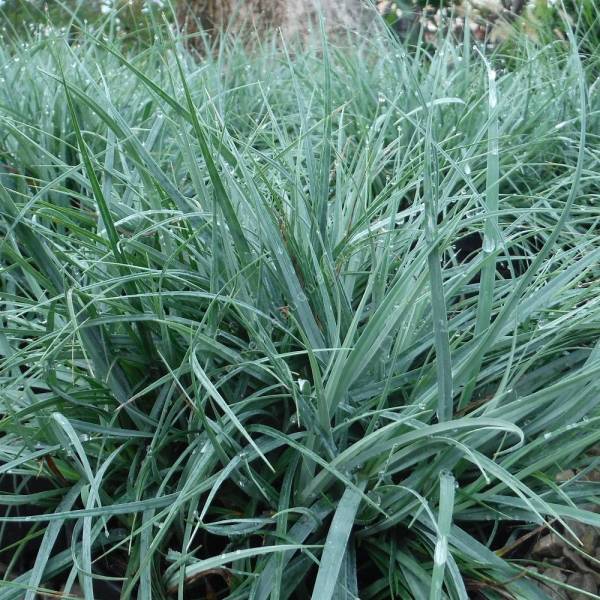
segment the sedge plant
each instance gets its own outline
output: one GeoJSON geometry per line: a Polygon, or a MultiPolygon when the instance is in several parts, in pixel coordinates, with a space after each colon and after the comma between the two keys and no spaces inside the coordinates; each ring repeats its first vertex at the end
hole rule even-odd
{"type": "Polygon", "coordinates": [[[26,532],[6,549],[12,557],[0,588],[0,600],[32,599],[47,589],[67,598],[78,586],[86,600],[109,594],[125,599],[213,597],[237,599],[547,598],[548,589],[566,584],[546,578],[520,550],[519,539],[546,527],[577,552],[584,552],[571,524],[576,521],[598,528],[600,516],[591,509],[600,489],[585,477],[597,467],[591,450],[599,441],[600,306],[595,288],[600,272],[599,100],[574,36],[542,47],[524,39],[507,62],[501,53],[440,40],[436,51],[411,51],[385,33],[328,40],[322,32],[300,45],[266,37],[252,47],[226,34],[202,56],[190,53],[182,37],[158,26],[154,40],[136,53],[104,28],[72,40],[58,32],[0,47],[0,475],[2,479],[0,538],[17,524],[26,532]],[[557,483],[555,476],[567,468],[575,475],[557,483]]]}

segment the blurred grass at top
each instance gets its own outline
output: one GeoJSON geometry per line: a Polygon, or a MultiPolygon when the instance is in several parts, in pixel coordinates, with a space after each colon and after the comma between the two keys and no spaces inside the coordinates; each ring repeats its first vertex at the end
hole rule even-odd
{"type": "MultiPolygon", "coordinates": [[[[468,12],[473,21],[495,25],[504,32],[499,37],[504,38],[515,30],[519,30],[546,43],[558,38],[565,39],[565,17],[572,27],[585,30],[583,45],[597,46],[600,35],[596,0],[432,0],[372,0],[386,21],[394,29],[406,32],[407,28],[416,31],[437,13],[437,19],[457,15],[463,16],[468,12]]],[[[201,23],[214,22],[213,15],[206,14],[215,10],[212,2],[188,0],[176,0],[170,3],[160,0],[0,0],[0,18],[4,35],[21,35],[39,26],[51,24],[55,26],[80,28],[90,23],[111,22],[124,39],[130,36],[131,41],[143,42],[151,37],[151,31],[159,25],[151,16],[160,13],[160,24],[165,16],[170,22],[175,20],[174,6],[180,16],[186,11],[201,23]],[[110,17],[117,18],[113,23],[110,17]]],[[[220,13],[226,12],[218,3],[220,13]]]]}
{"type": "MultiPolygon", "coordinates": [[[[121,37],[134,42],[142,42],[151,40],[151,31],[162,23],[162,15],[158,22],[154,17],[158,16],[158,11],[167,5],[157,0],[126,0],[122,1],[74,0],[0,0],[0,21],[3,35],[12,39],[27,37],[33,34],[42,33],[48,26],[64,28],[74,34],[89,25],[95,27],[105,25],[121,37]]],[[[166,18],[170,16],[167,10],[166,18]]]]}

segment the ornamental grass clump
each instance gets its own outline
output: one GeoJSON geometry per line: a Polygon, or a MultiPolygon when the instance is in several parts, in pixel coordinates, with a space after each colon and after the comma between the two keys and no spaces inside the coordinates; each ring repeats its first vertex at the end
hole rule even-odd
{"type": "Polygon", "coordinates": [[[600,527],[600,516],[592,511],[599,487],[586,477],[598,467],[590,451],[599,441],[600,305],[598,301],[600,203],[598,118],[600,101],[574,38],[539,48],[525,39],[507,63],[501,53],[441,42],[435,54],[411,50],[383,34],[290,47],[265,41],[253,49],[229,36],[198,62],[177,36],[157,28],[154,42],[135,54],[115,36],[88,33],[71,45],[59,34],[1,48],[0,125],[0,471],[3,489],[0,540],[18,525],[22,537],[2,545],[8,569],[0,589],[0,600],[35,597],[40,590],[81,591],[84,597],[277,599],[510,598],[542,599],[565,584],[545,575],[526,552],[534,531],[554,532],[576,552],[583,552],[572,523],[600,527]],[[574,476],[555,480],[567,468],[574,476]]]}

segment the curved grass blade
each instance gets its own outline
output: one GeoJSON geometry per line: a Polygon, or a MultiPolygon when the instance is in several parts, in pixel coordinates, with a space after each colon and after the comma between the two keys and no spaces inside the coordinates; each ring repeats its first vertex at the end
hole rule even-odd
{"type": "MultiPolygon", "coordinates": [[[[340,571],[347,549],[348,542],[362,497],[358,491],[352,488],[346,488],[335,512],[328,532],[315,583],[311,598],[311,600],[332,600],[336,587],[340,571]]],[[[366,481],[358,484],[360,491],[364,490],[366,481]]]]}
{"type": "Polygon", "coordinates": [[[454,506],[455,484],[455,479],[451,473],[442,471],[439,476],[440,480],[438,518],[437,523],[437,540],[435,546],[434,557],[434,561],[429,598],[431,600],[441,600],[444,577],[444,573],[448,559],[448,538],[450,534],[454,506]]]}

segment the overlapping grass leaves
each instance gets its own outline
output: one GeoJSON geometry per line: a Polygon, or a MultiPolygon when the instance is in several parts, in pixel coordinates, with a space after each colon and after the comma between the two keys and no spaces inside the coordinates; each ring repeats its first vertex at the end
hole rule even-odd
{"type": "MultiPolygon", "coordinates": [[[[30,570],[0,590],[0,599],[30,596],[58,573],[69,589],[78,578],[87,599],[94,596],[94,581],[104,580],[125,598],[186,597],[210,578],[224,596],[235,598],[467,598],[473,589],[492,599],[498,589],[520,597],[545,597],[520,565],[499,553],[525,531],[548,520],[556,529],[573,517],[598,526],[600,517],[582,507],[597,494],[597,485],[577,479],[555,486],[553,476],[563,468],[593,468],[585,451],[598,442],[599,307],[593,285],[598,277],[598,99],[589,93],[576,48],[523,46],[518,67],[503,71],[501,56],[464,58],[462,49],[444,43],[436,55],[414,57],[386,37],[290,49],[266,43],[250,52],[231,38],[197,63],[178,39],[162,33],[146,51],[132,57],[114,40],[86,39],[72,48],[58,37],[0,50],[4,76],[12,83],[0,91],[2,271],[0,473],[16,483],[3,522],[25,521],[42,528],[43,548],[30,570]],[[48,491],[30,497],[39,516],[20,517],[14,505],[27,500],[27,481],[46,480],[48,491]],[[61,553],[57,532],[67,524],[73,543],[61,553]]],[[[15,569],[28,546],[25,539],[17,546],[15,569]]]]}

